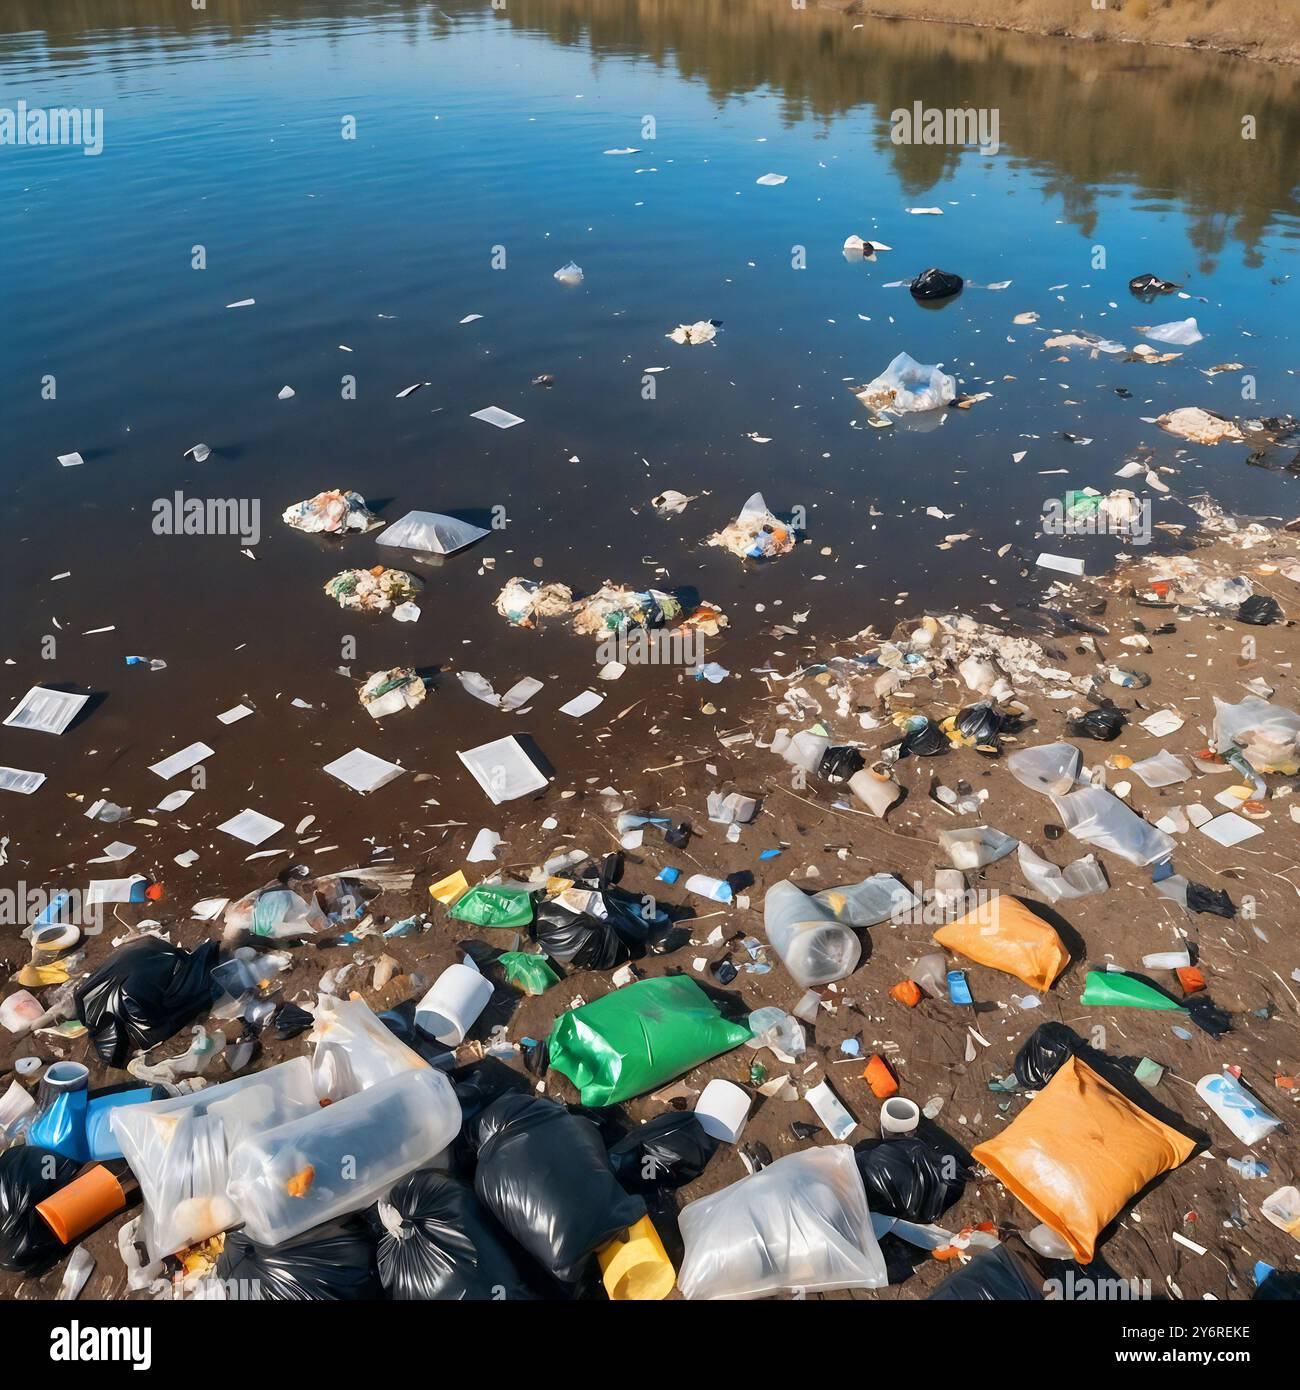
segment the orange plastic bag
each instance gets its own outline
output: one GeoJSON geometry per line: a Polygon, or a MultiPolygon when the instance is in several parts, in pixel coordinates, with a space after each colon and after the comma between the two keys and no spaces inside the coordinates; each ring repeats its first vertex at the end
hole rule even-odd
{"type": "Polygon", "coordinates": [[[1069,962],[1069,954],[1057,933],[1050,925],[1014,898],[1004,894],[998,894],[957,920],[942,927],[932,935],[937,943],[980,964],[1009,973],[1034,989],[1047,990],[1069,962]]]}
{"type": "Polygon", "coordinates": [[[1003,1132],[972,1150],[973,1159],[985,1165],[1022,1204],[1069,1243],[1081,1264],[1092,1262],[1096,1237],[1148,1182],[1183,1163],[1195,1151],[1195,1142],[1139,1108],[1079,1059],[1071,1056],[1027,1108],[1003,1132]]]}

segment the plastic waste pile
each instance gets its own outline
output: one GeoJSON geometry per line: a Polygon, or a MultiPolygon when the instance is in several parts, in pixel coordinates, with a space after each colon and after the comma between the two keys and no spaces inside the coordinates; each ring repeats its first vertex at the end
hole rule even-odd
{"type": "Polygon", "coordinates": [[[378,565],[370,569],[352,569],[341,572],[325,584],[324,592],[344,610],[374,613],[385,613],[417,596],[423,588],[423,581],[407,572],[378,565]]]}
{"type": "Polygon", "coordinates": [[[770,511],[761,493],[756,492],[746,502],[733,523],[708,537],[708,544],[722,547],[741,558],[760,560],[772,559],[788,553],[793,549],[795,541],[793,531],[770,511]]]}
{"type": "Polygon", "coordinates": [[[364,497],[354,491],[329,490],[286,508],[282,517],[284,523],[291,527],[305,532],[338,535],[354,532],[365,532],[377,524],[379,519],[367,508],[364,497]]]}

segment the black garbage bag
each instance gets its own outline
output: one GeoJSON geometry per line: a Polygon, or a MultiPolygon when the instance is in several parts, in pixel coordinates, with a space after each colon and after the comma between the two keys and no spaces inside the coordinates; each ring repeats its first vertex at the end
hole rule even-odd
{"type": "Polygon", "coordinates": [[[1236,909],[1226,891],[1213,889],[1195,882],[1189,881],[1187,889],[1187,905],[1190,910],[1197,913],[1208,913],[1229,919],[1235,917],[1236,909]]]}
{"type": "Polygon", "coordinates": [[[1084,737],[1100,741],[1110,741],[1117,737],[1124,727],[1125,717],[1122,711],[1110,704],[1086,711],[1082,716],[1076,719],[1067,720],[1066,731],[1071,737],[1084,737]]]}
{"type": "Polygon", "coordinates": [[[869,1209],[873,1212],[922,1224],[932,1223],[962,1196],[971,1172],[953,1154],[918,1136],[902,1136],[891,1140],[869,1140],[855,1146],[854,1154],[866,1191],[869,1209]]]}
{"type": "Polygon", "coordinates": [[[1134,277],[1129,282],[1129,288],[1131,293],[1150,302],[1156,295],[1172,293],[1179,288],[1178,284],[1164,280],[1150,273],[1145,273],[1134,277]]]}
{"type": "Polygon", "coordinates": [[[536,1096],[506,1095],[492,1103],[478,1118],[475,1131],[478,1153],[474,1192],[506,1230],[541,1267],[564,1283],[577,1282],[595,1251],[647,1214],[644,1200],[623,1190],[615,1177],[597,1127],[554,1102],[536,1096]]]}
{"type": "Polygon", "coordinates": [[[39,1272],[66,1253],[66,1248],[36,1210],[36,1206],[66,1185],[75,1177],[81,1166],[78,1161],[35,1146],[17,1145],[0,1153],[0,1269],[28,1274],[39,1272]]]}
{"type": "Polygon", "coordinates": [[[1257,1288],[1251,1301],[1300,1301],[1300,1272],[1274,1269],[1257,1288]]]}
{"type": "Polygon", "coordinates": [[[931,301],[950,297],[957,294],[963,289],[964,281],[960,276],[932,267],[921,272],[910,284],[910,292],[914,298],[931,301]]]}
{"type": "Polygon", "coordinates": [[[1236,621],[1251,625],[1269,625],[1280,620],[1282,616],[1280,607],[1276,600],[1269,595],[1253,595],[1242,602],[1236,614],[1236,621]]]}
{"type": "Polygon", "coordinates": [[[399,1301],[527,1300],[533,1296],[521,1277],[499,1227],[477,1199],[471,1187],[448,1174],[434,1169],[423,1169],[400,1180],[370,1214],[378,1235],[377,1255],[379,1276],[387,1296],[399,1301]]]}
{"type": "Polygon", "coordinates": [[[622,913],[613,920],[604,920],[589,912],[572,910],[555,899],[538,905],[529,928],[530,935],[554,961],[579,969],[608,970],[644,952],[644,920],[640,937],[629,940],[619,929],[623,921],[622,913]]]}
{"type": "Polygon", "coordinates": [[[79,986],[74,995],[77,1018],[86,1025],[98,1055],[109,1066],[124,1067],[134,1051],[145,1051],[168,1039],[212,1005],[216,990],[210,974],[218,962],[219,942],[205,941],[192,952],[150,936],[119,949],[79,986]]]}
{"type": "Polygon", "coordinates": [[[645,1193],[664,1188],[675,1189],[693,1181],[701,1175],[717,1148],[719,1141],[705,1132],[693,1113],[670,1110],[640,1126],[609,1148],[609,1160],[620,1183],[629,1191],[645,1193]]]}
{"type": "Polygon", "coordinates": [[[275,1246],[258,1245],[242,1231],[227,1233],[215,1276],[224,1283],[227,1301],[372,1301],[384,1298],[376,1264],[374,1239],[364,1222],[353,1217],[322,1224],[275,1246]]]}
{"type": "Polygon", "coordinates": [[[1141,1059],[1128,1057],[1114,1057],[1093,1047],[1065,1024],[1053,1021],[1040,1024],[1017,1052],[1013,1067],[1019,1085],[1031,1090],[1042,1090],[1070,1056],[1076,1056],[1100,1075],[1113,1082],[1119,1079],[1120,1073],[1130,1077],[1141,1059]]]}
{"type": "Polygon", "coordinates": [[[860,751],[851,745],[828,747],[823,755],[818,768],[818,775],[830,783],[845,782],[865,765],[865,759],[860,751]]]}
{"type": "Polygon", "coordinates": [[[1042,1281],[1003,1244],[981,1252],[965,1266],[956,1270],[936,1288],[926,1301],[1043,1301],[1042,1281]]]}
{"type": "Polygon", "coordinates": [[[948,752],[950,747],[948,740],[937,724],[927,718],[923,724],[905,734],[899,745],[900,757],[912,754],[919,756],[937,756],[948,752]]]}

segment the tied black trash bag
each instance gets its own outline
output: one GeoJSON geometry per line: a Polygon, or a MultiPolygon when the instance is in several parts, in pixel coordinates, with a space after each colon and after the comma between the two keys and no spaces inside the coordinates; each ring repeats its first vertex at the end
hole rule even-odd
{"type": "Polygon", "coordinates": [[[215,1275],[225,1286],[225,1298],[232,1301],[376,1301],[384,1297],[376,1266],[374,1241],[363,1223],[353,1218],[325,1223],[273,1247],[258,1245],[241,1231],[227,1233],[215,1275]]]}
{"type": "Polygon", "coordinates": [[[854,1155],[865,1186],[869,1209],[873,1212],[922,1224],[932,1223],[962,1196],[971,1172],[952,1154],[918,1136],[903,1136],[889,1140],[870,1140],[855,1146],[854,1155]]]}
{"type": "Polygon", "coordinates": [[[653,1192],[663,1188],[675,1189],[693,1181],[701,1175],[717,1148],[719,1141],[706,1133],[693,1113],[669,1110],[646,1123],[613,1145],[609,1151],[609,1160],[620,1183],[629,1191],[643,1193],[653,1192]]]}
{"type": "Polygon", "coordinates": [[[900,757],[912,754],[919,756],[937,756],[948,752],[950,746],[947,738],[939,727],[932,721],[925,717],[924,723],[906,733],[898,745],[900,757]]]}
{"type": "Polygon", "coordinates": [[[66,1185],[75,1177],[82,1165],[77,1161],[34,1146],[18,1145],[0,1153],[0,1269],[28,1274],[39,1272],[66,1253],[66,1248],[36,1210],[36,1206],[66,1185]]]}
{"type": "Polygon", "coordinates": [[[1266,595],[1253,595],[1242,602],[1236,614],[1236,621],[1251,625],[1269,625],[1281,619],[1282,613],[1279,605],[1275,599],[1266,595]]]}
{"type": "Polygon", "coordinates": [[[629,930],[627,919],[631,914],[619,911],[604,920],[590,912],[572,910],[555,899],[538,905],[529,928],[530,935],[552,959],[564,965],[580,969],[607,970],[644,953],[646,926],[644,919],[639,919],[639,931],[634,924],[629,930]]]}
{"type": "Polygon", "coordinates": [[[1178,284],[1164,280],[1150,273],[1145,273],[1132,278],[1129,283],[1129,289],[1131,293],[1149,303],[1158,295],[1171,293],[1180,288],[1178,284]]]}
{"type": "Polygon", "coordinates": [[[1041,1280],[1032,1276],[1026,1266],[1003,1244],[981,1252],[964,1267],[956,1270],[936,1288],[926,1301],[1043,1301],[1041,1280]]]}
{"type": "Polygon", "coordinates": [[[477,1122],[478,1165],[475,1177],[475,1193],[507,1231],[544,1269],[563,1282],[577,1283],[594,1252],[646,1215],[645,1201],[624,1191],[613,1175],[597,1126],[553,1102],[535,1096],[505,1095],[484,1110],[477,1122]]]}
{"type": "Polygon", "coordinates": [[[962,290],[964,283],[962,277],[932,267],[920,273],[910,284],[910,292],[915,299],[932,301],[950,297],[957,294],[962,290]]]}
{"type": "Polygon", "coordinates": [[[379,1231],[377,1253],[379,1277],[388,1296],[397,1301],[527,1300],[531,1298],[498,1227],[465,1183],[435,1169],[424,1169],[404,1177],[376,1207],[372,1217],[379,1231]]]}
{"type": "Polygon", "coordinates": [[[1110,741],[1117,737],[1124,727],[1125,719],[1123,712],[1111,704],[1102,707],[1089,710],[1077,719],[1067,720],[1066,731],[1071,737],[1084,737],[1100,741],[1110,741]]]}
{"type": "Polygon", "coordinates": [[[845,782],[865,765],[865,759],[859,750],[851,745],[828,747],[823,755],[818,768],[818,775],[830,783],[845,782]]]}
{"type": "Polygon", "coordinates": [[[124,1067],[134,1051],[145,1051],[168,1039],[212,1005],[215,989],[210,974],[218,962],[219,942],[203,942],[193,953],[154,937],[147,937],[116,952],[75,991],[76,1016],[86,1025],[99,1057],[109,1066],[124,1067]]]}

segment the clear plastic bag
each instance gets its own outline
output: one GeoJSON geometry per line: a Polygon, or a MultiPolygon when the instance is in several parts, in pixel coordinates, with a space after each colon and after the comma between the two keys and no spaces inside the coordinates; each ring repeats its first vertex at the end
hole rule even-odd
{"type": "Polygon", "coordinates": [[[1071,863],[1062,868],[1039,856],[1022,842],[1019,846],[1018,853],[1021,872],[1026,881],[1050,904],[1107,891],[1109,884],[1095,856],[1090,854],[1071,863]]]}
{"type": "Polygon", "coordinates": [[[903,883],[891,874],[875,874],[856,884],[822,890],[814,895],[814,900],[829,910],[839,922],[852,927],[869,927],[910,913],[921,900],[903,883]]]}
{"type": "Polygon", "coordinates": [[[249,1237],[258,1244],[276,1245],[328,1220],[367,1207],[403,1176],[431,1162],[459,1134],[462,1112],[451,1083],[441,1073],[427,1067],[418,1071],[406,1071],[336,1103],[247,1138],[231,1154],[228,1192],[249,1237]]]}
{"type": "Polygon", "coordinates": [[[1170,857],[1176,842],[1168,835],[1149,824],[1106,789],[1090,786],[1081,788],[1065,796],[1052,795],[1051,799],[1066,830],[1079,840],[1118,855],[1137,866],[1145,866],[1170,857]]]}
{"type": "Polygon", "coordinates": [[[941,851],[948,855],[950,863],[959,870],[970,870],[988,865],[1010,853],[1019,842],[992,827],[976,826],[938,833],[938,841],[941,851]]]}
{"type": "Polygon", "coordinates": [[[453,553],[490,534],[488,530],[463,520],[447,515],[417,510],[409,512],[390,525],[375,538],[376,545],[390,546],[445,555],[453,553]]]}
{"type": "Polygon", "coordinates": [[[240,1143],[295,1118],[320,1112],[308,1060],[302,1057],[180,1098],[114,1109],[110,1127],[141,1188],[146,1211],[142,1234],[152,1259],[157,1260],[238,1223],[239,1215],[227,1193],[229,1156],[240,1143]]]}
{"type": "Polygon", "coordinates": [[[899,353],[888,365],[881,374],[856,393],[859,399],[872,410],[905,413],[930,411],[948,405],[956,397],[956,383],[953,377],[941,371],[939,365],[923,365],[906,353],[899,353]]]}
{"type": "Polygon", "coordinates": [[[1020,784],[1031,790],[1048,795],[1065,795],[1080,781],[1082,758],[1080,750],[1067,742],[1019,749],[1007,757],[1007,769],[1020,784]]]}
{"type": "Polygon", "coordinates": [[[764,903],[764,926],[768,939],[797,983],[806,988],[846,978],[856,968],[861,954],[861,943],[851,929],[839,923],[829,909],[787,880],[774,884],[767,892],[764,903]]]}
{"type": "Polygon", "coordinates": [[[316,1045],[311,1062],[313,1083],[319,1100],[338,1101],[405,1071],[426,1069],[429,1064],[387,1028],[363,1000],[344,1001],[322,994],[314,1010],[315,1024],[308,1040],[316,1045]]]}
{"type": "Polygon", "coordinates": [[[1294,772],[1300,757],[1300,715],[1287,708],[1273,705],[1257,696],[1249,695],[1234,706],[1215,698],[1214,738],[1216,751],[1223,754],[1238,746],[1255,772],[1294,772]]]}
{"type": "Polygon", "coordinates": [[[769,1296],[783,1291],[820,1292],[838,1289],[882,1287],[887,1281],[885,1262],[873,1231],[864,1185],[851,1147],[837,1143],[793,1153],[721,1190],[687,1205],[679,1216],[685,1251],[677,1285],[687,1299],[736,1299],[769,1296]]]}
{"type": "Polygon", "coordinates": [[[305,937],[327,929],[329,921],[313,899],[309,902],[278,882],[274,882],[229,905],[225,910],[223,935],[229,941],[247,934],[251,936],[279,940],[305,937]]]}

